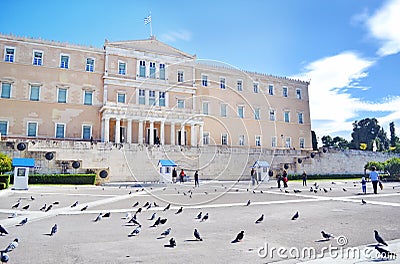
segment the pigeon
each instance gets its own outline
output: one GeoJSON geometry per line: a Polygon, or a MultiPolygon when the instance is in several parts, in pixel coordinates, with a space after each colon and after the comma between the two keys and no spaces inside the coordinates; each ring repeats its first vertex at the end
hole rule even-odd
{"type": "Polygon", "coordinates": [[[159,205],[155,202],[153,202],[154,207],[159,207],[159,205]]]}
{"type": "Polygon", "coordinates": [[[310,192],[313,192],[313,188],[311,186],[310,188],[310,192]]]}
{"type": "Polygon", "coordinates": [[[30,206],[29,204],[23,207],[21,208],[24,210],[28,210],[30,206]]]}
{"type": "Polygon", "coordinates": [[[321,231],[322,237],[327,240],[331,240],[330,239],[335,237],[332,235],[332,234],[324,232],[325,231],[321,231]]]}
{"type": "Polygon", "coordinates": [[[0,235],[2,236],[4,234],[8,234],[8,233],[5,228],[1,225],[0,226],[0,235]]]}
{"type": "Polygon", "coordinates": [[[78,205],[78,201],[75,202],[75,203],[71,205],[71,208],[73,208],[77,206],[78,205]]]}
{"type": "Polygon", "coordinates": [[[141,230],[141,225],[139,225],[128,235],[131,236],[135,236],[139,234],[141,230]]]}
{"type": "Polygon", "coordinates": [[[98,221],[102,220],[102,213],[99,213],[99,214],[96,218],[95,220],[94,218],[94,222],[98,222],[98,221]]]}
{"type": "Polygon", "coordinates": [[[165,219],[160,219],[160,224],[165,224],[167,222],[167,218],[163,218],[165,219]]]}
{"type": "Polygon", "coordinates": [[[104,214],[104,215],[102,216],[107,218],[111,216],[111,214],[112,213],[108,212],[104,214]]]}
{"type": "Polygon", "coordinates": [[[205,221],[209,218],[208,213],[206,213],[201,220],[201,221],[205,221]]]}
{"type": "Polygon", "coordinates": [[[137,208],[139,209],[135,212],[138,213],[142,212],[142,208],[137,208]]]}
{"type": "Polygon", "coordinates": [[[28,218],[24,218],[24,219],[20,221],[20,223],[16,226],[22,226],[26,224],[28,222],[28,218]]]}
{"type": "Polygon", "coordinates": [[[146,207],[151,203],[147,202],[142,206],[144,207],[146,207]]]}
{"type": "Polygon", "coordinates": [[[10,252],[17,248],[19,244],[19,240],[20,239],[16,238],[13,240],[14,241],[10,243],[4,251],[6,253],[10,252]]]}
{"type": "Polygon", "coordinates": [[[291,220],[295,220],[299,217],[299,213],[297,212],[296,212],[291,219],[291,220]]]}
{"type": "Polygon", "coordinates": [[[247,206],[248,206],[252,203],[251,202],[249,199],[246,205],[247,206]]]}
{"type": "Polygon", "coordinates": [[[171,231],[171,228],[166,229],[163,233],[162,231],[161,236],[164,236],[165,237],[169,235],[171,231]]]}
{"type": "Polygon", "coordinates": [[[386,246],[388,246],[388,245],[378,233],[378,231],[376,230],[374,230],[375,236],[376,241],[380,244],[382,244],[386,246]]]}
{"type": "Polygon", "coordinates": [[[152,205],[150,203],[146,208],[146,210],[149,210],[150,209],[152,205]]]}
{"type": "Polygon", "coordinates": [[[51,236],[53,236],[56,232],[57,234],[58,228],[57,223],[56,225],[55,223],[51,230],[50,235],[51,236]]]}
{"type": "Polygon", "coordinates": [[[362,202],[362,205],[365,205],[367,203],[363,198],[361,202],[362,202]]]}
{"type": "Polygon", "coordinates": [[[302,190],[294,189],[294,191],[293,189],[294,193],[300,193],[301,191],[302,190]]]}
{"type": "Polygon", "coordinates": [[[17,203],[12,206],[12,209],[15,209],[19,207],[20,203],[20,202],[17,203]]]}
{"type": "Polygon", "coordinates": [[[264,219],[264,214],[262,214],[256,221],[255,223],[257,224],[261,223],[264,219]]]}
{"type": "Polygon", "coordinates": [[[140,225],[140,224],[136,219],[136,215],[135,215],[127,222],[129,223],[133,223],[135,225],[140,225]]]}
{"type": "Polygon", "coordinates": [[[53,201],[53,205],[59,205],[61,203],[59,201],[55,201],[54,203],[53,201]]]}
{"type": "Polygon", "coordinates": [[[51,203],[45,210],[45,212],[47,212],[52,209],[53,205],[51,203]]]}
{"type": "Polygon", "coordinates": [[[200,234],[197,229],[194,229],[194,238],[195,236],[196,240],[203,241],[203,240],[200,235],[200,234]]]}
{"type": "Polygon", "coordinates": [[[317,193],[318,191],[319,190],[314,190],[314,193],[317,193]]]}
{"type": "Polygon", "coordinates": [[[169,246],[171,247],[175,247],[176,246],[176,242],[174,238],[171,238],[169,241],[169,246]]]}
{"type": "Polygon", "coordinates": [[[388,258],[392,256],[395,258],[398,256],[396,254],[385,249],[381,248],[377,245],[375,245],[375,249],[378,250],[382,258],[388,258]]]}
{"type": "Polygon", "coordinates": [[[40,209],[40,211],[44,211],[47,207],[47,206],[46,202],[40,209]]]}
{"type": "Polygon", "coordinates": [[[88,209],[88,205],[87,205],[80,210],[83,211],[84,211],[88,209]]]}
{"type": "Polygon", "coordinates": [[[162,210],[164,211],[168,210],[170,208],[171,204],[169,204],[162,210]]]}
{"type": "Polygon", "coordinates": [[[4,253],[5,252],[0,251],[1,255],[0,259],[1,263],[7,263],[9,261],[9,257],[8,254],[4,253]]]}
{"type": "Polygon", "coordinates": [[[202,215],[202,211],[201,213],[200,211],[196,218],[197,219],[201,219],[202,215]]]}
{"type": "Polygon", "coordinates": [[[263,191],[261,190],[260,189],[260,193],[263,194],[263,191]]]}
{"type": "Polygon", "coordinates": [[[327,193],[329,191],[325,188],[323,188],[324,192],[327,193]]]}
{"type": "Polygon", "coordinates": [[[174,214],[178,214],[182,212],[183,211],[183,207],[180,207],[176,213],[174,214]]]}
{"type": "Polygon", "coordinates": [[[244,232],[243,230],[239,233],[238,233],[236,237],[232,242],[233,243],[239,242],[243,240],[244,236],[244,232]]]}
{"type": "Polygon", "coordinates": [[[161,220],[161,217],[158,217],[157,219],[151,227],[155,227],[159,225],[161,220]]]}
{"type": "Polygon", "coordinates": [[[35,200],[35,199],[32,195],[30,198],[31,200],[35,200]]]}
{"type": "Polygon", "coordinates": [[[155,219],[156,213],[154,212],[150,218],[147,220],[154,220],[155,219]]]}
{"type": "Polygon", "coordinates": [[[348,192],[347,191],[344,187],[343,190],[344,192],[348,192]]]}
{"type": "Polygon", "coordinates": [[[289,191],[287,190],[285,190],[285,193],[289,193],[289,191]]]}
{"type": "Polygon", "coordinates": [[[137,202],[131,207],[135,207],[139,205],[139,202],[137,202]]]}

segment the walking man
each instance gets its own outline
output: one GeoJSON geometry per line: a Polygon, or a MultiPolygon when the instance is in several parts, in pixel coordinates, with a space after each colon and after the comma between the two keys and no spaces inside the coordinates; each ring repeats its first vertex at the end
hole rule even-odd
{"type": "Polygon", "coordinates": [[[195,187],[199,187],[199,185],[198,172],[196,169],[194,176],[195,183],[195,187]]]}

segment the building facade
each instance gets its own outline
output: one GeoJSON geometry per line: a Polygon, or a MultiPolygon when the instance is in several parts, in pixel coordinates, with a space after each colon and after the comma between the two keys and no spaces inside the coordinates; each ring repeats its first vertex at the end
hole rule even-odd
{"type": "Polygon", "coordinates": [[[239,70],[229,66],[198,60],[195,55],[188,54],[159,41],[154,37],[145,40],[110,42],[106,40],[102,49],[6,35],[0,35],[0,83],[1,87],[0,106],[0,131],[2,138],[30,140],[44,139],[49,140],[89,140],[128,144],[205,146],[210,145],[274,149],[279,148],[311,150],[311,128],[308,93],[308,82],[239,70]]]}

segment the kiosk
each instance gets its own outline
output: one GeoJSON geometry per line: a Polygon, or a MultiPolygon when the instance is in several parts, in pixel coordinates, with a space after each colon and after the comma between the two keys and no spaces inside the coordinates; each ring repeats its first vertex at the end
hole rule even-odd
{"type": "Polygon", "coordinates": [[[158,164],[160,176],[160,182],[162,183],[169,182],[167,183],[172,183],[172,173],[173,167],[177,167],[177,166],[174,161],[170,160],[159,160],[158,164]]]}
{"type": "Polygon", "coordinates": [[[14,184],[13,189],[18,190],[27,190],[28,188],[29,169],[34,167],[35,162],[34,159],[28,158],[13,158],[12,163],[13,168],[14,166],[14,184]]]}
{"type": "Polygon", "coordinates": [[[253,164],[252,168],[253,168],[256,170],[257,178],[259,181],[269,181],[269,178],[268,171],[270,167],[270,164],[266,161],[262,161],[258,160],[253,164]]]}

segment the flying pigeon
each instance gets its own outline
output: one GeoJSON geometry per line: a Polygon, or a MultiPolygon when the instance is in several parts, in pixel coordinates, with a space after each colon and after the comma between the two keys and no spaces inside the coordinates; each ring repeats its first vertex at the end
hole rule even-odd
{"type": "Polygon", "coordinates": [[[57,224],[54,224],[54,225],[51,230],[50,235],[51,236],[55,234],[56,232],[57,234],[58,228],[57,224]]]}
{"type": "Polygon", "coordinates": [[[171,204],[169,204],[162,210],[165,211],[169,209],[171,204]]]}
{"type": "Polygon", "coordinates": [[[160,219],[160,224],[165,224],[167,222],[167,218],[163,218],[165,219],[160,219]]]}
{"type": "Polygon", "coordinates": [[[87,205],[80,210],[83,211],[84,211],[88,209],[88,205],[87,205]]]}
{"type": "Polygon", "coordinates": [[[104,214],[103,217],[110,217],[112,215],[110,214],[112,213],[108,212],[104,214]]]}
{"type": "Polygon", "coordinates": [[[242,241],[244,237],[244,232],[243,230],[239,233],[238,233],[235,239],[235,240],[232,241],[232,243],[234,243],[242,241]]]}
{"type": "Polygon", "coordinates": [[[139,225],[128,235],[131,236],[135,236],[139,234],[141,230],[141,225],[139,225]]]}
{"type": "Polygon", "coordinates": [[[169,241],[169,246],[171,247],[175,247],[176,246],[176,242],[174,238],[171,238],[169,241]]]}
{"type": "Polygon", "coordinates": [[[28,210],[30,206],[29,204],[23,207],[21,208],[24,210],[28,210]]]}
{"type": "Polygon", "coordinates": [[[325,233],[324,231],[321,231],[322,237],[327,240],[331,240],[330,239],[335,237],[333,235],[329,233],[325,233]]]}
{"type": "Polygon", "coordinates": [[[135,207],[139,205],[139,204],[138,200],[132,207],[135,207]]]}
{"type": "Polygon", "coordinates": [[[40,209],[40,211],[44,211],[47,207],[47,206],[46,202],[40,209]]]}
{"type": "Polygon", "coordinates": [[[255,223],[257,224],[261,223],[264,219],[264,214],[262,214],[256,221],[255,223]]]}
{"type": "Polygon", "coordinates": [[[98,221],[102,220],[102,213],[99,213],[99,214],[96,218],[95,220],[94,218],[94,222],[98,222],[98,221]]]}
{"type": "Polygon", "coordinates": [[[196,240],[203,241],[203,240],[200,235],[200,234],[197,229],[194,229],[194,238],[195,236],[196,240]]]}
{"type": "Polygon", "coordinates": [[[19,207],[20,203],[20,202],[17,203],[12,206],[12,209],[15,209],[19,207]]]}
{"type": "Polygon", "coordinates": [[[45,210],[45,212],[47,212],[52,209],[53,205],[51,203],[45,210]]]}
{"type": "Polygon", "coordinates": [[[75,202],[75,203],[71,205],[71,208],[73,208],[77,206],[78,205],[78,201],[75,202]]]}
{"type": "Polygon", "coordinates": [[[8,233],[5,228],[1,225],[0,226],[0,235],[2,236],[4,234],[8,234],[8,233]]]}
{"type": "Polygon", "coordinates": [[[183,207],[180,207],[176,213],[174,214],[178,214],[182,212],[183,211],[183,207]]]}
{"type": "Polygon", "coordinates": [[[171,228],[166,229],[163,233],[162,231],[161,236],[164,236],[165,237],[169,235],[171,230],[171,228]]]}
{"type": "Polygon", "coordinates": [[[252,203],[251,202],[249,199],[246,205],[247,206],[248,206],[252,203]]]}
{"type": "Polygon", "coordinates": [[[381,256],[381,257],[386,258],[390,258],[388,257],[393,256],[395,259],[397,256],[396,254],[385,249],[381,248],[377,245],[375,245],[375,249],[379,251],[381,256]]]}
{"type": "Polygon", "coordinates": [[[161,220],[161,217],[158,217],[157,219],[151,227],[155,227],[159,225],[161,220]]]}
{"type": "Polygon", "coordinates": [[[26,218],[22,220],[21,221],[17,226],[21,226],[25,225],[28,221],[28,218],[26,218]]]}
{"type": "Polygon", "coordinates": [[[202,211],[201,213],[200,211],[196,218],[197,219],[201,219],[202,215],[202,211]]]}
{"type": "Polygon", "coordinates": [[[299,217],[299,213],[297,212],[296,212],[291,219],[291,220],[295,220],[299,217]]]}
{"type": "Polygon", "coordinates": [[[20,239],[16,238],[13,240],[14,241],[10,243],[4,251],[6,253],[10,252],[17,248],[19,244],[19,240],[20,239]]]}
{"type": "Polygon", "coordinates": [[[205,221],[209,218],[208,213],[206,213],[201,220],[201,221],[205,221]]]}
{"type": "Polygon", "coordinates": [[[154,212],[150,218],[147,220],[154,220],[155,219],[156,213],[154,212]]]}
{"type": "Polygon", "coordinates": [[[376,241],[380,244],[382,244],[386,246],[388,246],[388,245],[378,233],[378,231],[376,230],[374,230],[375,236],[376,241]]]}
{"type": "Polygon", "coordinates": [[[364,206],[367,202],[366,201],[362,199],[362,201],[361,201],[364,206]]]}

